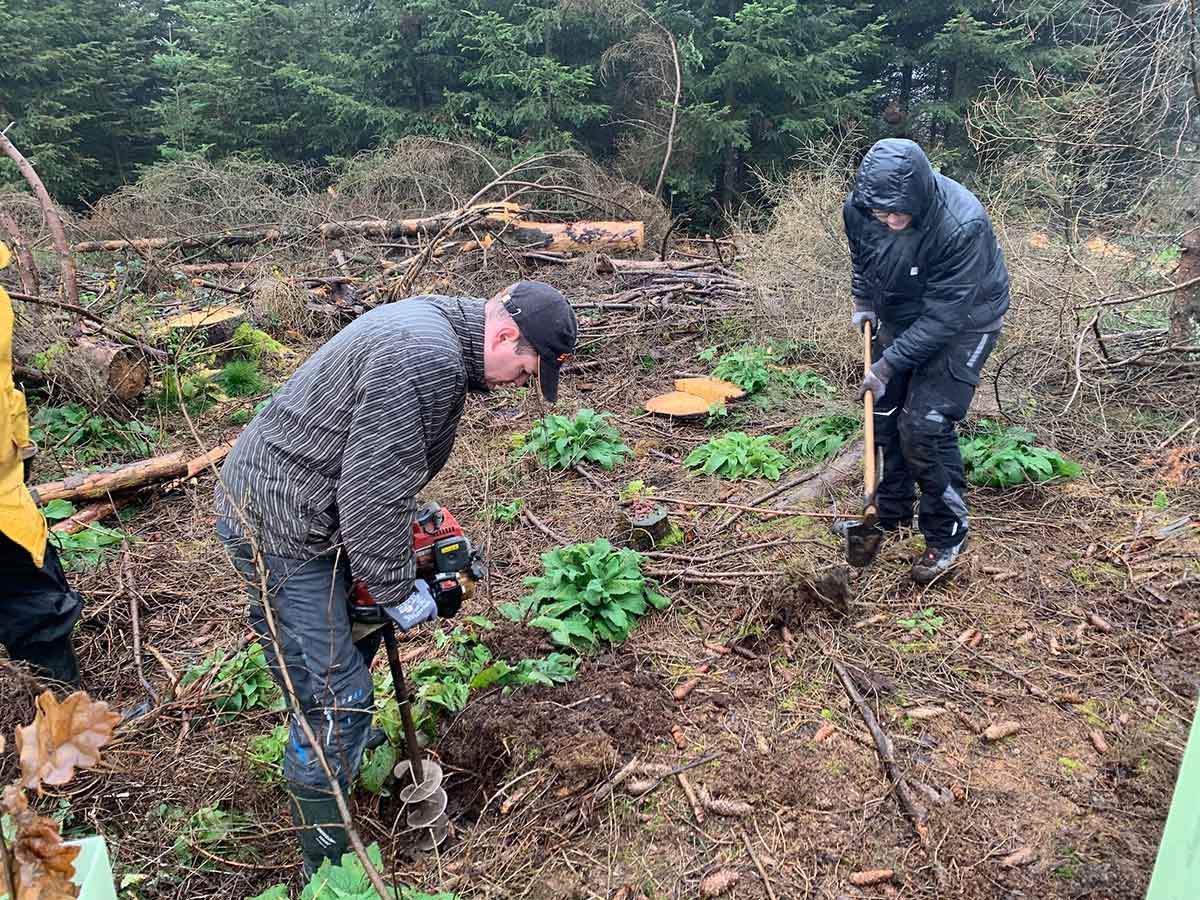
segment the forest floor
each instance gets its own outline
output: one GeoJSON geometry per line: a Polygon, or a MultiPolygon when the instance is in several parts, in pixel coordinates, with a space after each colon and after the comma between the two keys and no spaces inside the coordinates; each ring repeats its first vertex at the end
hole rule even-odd
{"type": "MultiPolygon", "coordinates": [[[[915,532],[890,540],[875,565],[850,575],[847,612],[817,602],[812,585],[844,567],[844,551],[823,517],[731,515],[772,485],[692,476],[681,462],[689,450],[725,429],[775,435],[828,403],[781,391],[739,402],[715,428],[647,416],[640,405],[679,375],[701,371],[700,350],[761,342],[749,314],[741,315],[585,317],[582,350],[555,409],[607,411],[634,455],[615,470],[555,473],[512,457],[512,439],[544,413],[534,390],[511,389],[469,399],[453,457],[425,494],[455,511],[488,560],[491,575],[462,613],[486,616],[499,627],[481,634],[496,655],[514,659],[549,652],[544,632],[507,622],[496,607],[524,595],[523,576],[541,574],[540,555],[557,544],[620,538],[619,496],[635,480],[666,498],[684,544],[646,560],[672,604],[643,618],[627,641],[586,658],[570,685],[475,693],[463,712],[443,718],[434,748],[450,774],[452,837],[436,854],[414,855],[393,797],[356,790],[351,805],[365,840],[379,842],[391,879],[427,891],[452,891],[462,898],[693,898],[703,877],[722,868],[739,873],[730,898],[1141,898],[1145,891],[1200,682],[1200,539],[1195,475],[1161,502],[1161,454],[1136,452],[1120,436],[1136,432],[1153,448],[1177,423],[1148,419],[1135,405],[1105,407],[1105,428],[1056,430],[1055,449],[1084,466],[1081,478],[1045,485],[973,490],[971,549],[952,575],[923,590],[909,582],[908,566],[923,544],[915,532]],[[834,662],[850,667],[930,816],[924,842],[902,813],[864,723],[835,672],[834,662]],[[697,792],[750,805],[738,816],[698,815],[675,777],[640,796],[596,791],[634,758],[673,767],[700,762],[685,773],[697,792]],[[494,522],[493,505],[519,499],[538,521],[494,522]],[[854,872],[893,869],[888,881],[856,886],[854,872]],[[671,693],[703,664],[709,667],[685,700],[671,693]],[[990,742],[983,729],[1011,720],[1019,730],[990,742]],[[1005,858],[1029,847],[1020,865],[1005,858]],[[1160,530],[1187,516],[1190,526],[1160,530]]],[[[97,832],[108,838],[123,898],[249,898],[276,882],[303,885],[283,787],[249,761],[250,743],[284,721],[281,711],[253,710],[223,719],[198,697],[186,693],[122,729],[100,768],[42,800],[73,834],[97,832]]],[[[121,710],[145,700],[133,652],[130,598],[138,600],[144,671],[161,690],[167,679],[158,657],[180,675],[218,650],[232,652],[250,640],[242,591],[213,533],[211,475],[155,495],[123,519],[129,547],[73,575],[88,600],[78,637],[86,689],[121,710]]],[[[613,285],[580,269],[542,270],[576,300],[613,285]]],[[[3,731],[29,716],[32,688],[5,677],[3,731]]],[[[837,384],[842,411],[852,412],[846,372],[824,369],[818,347],[788,360],[837,384]]],[[[425,628],[403,638],[410,665],[444,654],[425,628]]],[[[860,490],[851,480],[815,510],[855,512],[860,490]]],[[[177,416],[166,421],[162,449],[197,446],[177,416]]],[[[205,441],[229,430],[220,405],[196,419],[205,441]]],[[[971,420],[997,412],[986,380],[971,420]]],[[[303,352],[273,373],[281,380],[303,352]]],[[[788,507],[787,491],[766,506],[788,507]]],[[[1020,422],[1038,431],[1037,412],[1020,422]]]]}

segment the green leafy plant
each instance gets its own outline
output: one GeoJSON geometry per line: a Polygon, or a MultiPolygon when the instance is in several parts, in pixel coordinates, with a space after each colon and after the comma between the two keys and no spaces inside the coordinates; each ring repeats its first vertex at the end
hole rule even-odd
{"type": "Polygon", "coordinates": [[[181,373],[172,367],[163,372],[160,392],[154,402],[161,408],[170,409],[184,404],[191,414],[200,414],[220,399],[220,388],[210,372],[181,373]]]}
{"type": "Polygon", "coordinates": [[[232,360],[225,365],[215,380],[230,397],[253,396],[264,393],[269,387],[268,383],[262,377],[254,360],[232,360]]]}
{"type": "Polygon", "coordinates": [[[646,485],[643,480],[639,479],[629,482],[619,493],[619,499],[623,501],[652,493],[652,488],[646,485]]]}
{"type": "MultiPolygon", "coordinates": [[[[370,881],[363,865],[354,853],[346,853],[337,866],[327,858],[305,886],[300,894],[299,900],[377,900],[378,893],[370,881]]],[[[447,892],[431,894],[402,886],[398,887],[389,885],[389,895],[397,900],[457,900],[457,895],[447,892]]],[[[249,900],[288,900],[289,894],[287,885],[280,882],[249,900]]],[[[380,849],[377,843],[372,843],[366,849],[367,857],[378,871],[386,873],[380,849]]]]}
{"type": "Polygon", "coordinates": [[[53,531],[49,532],[49,539],[59,552],[61,562],[67,571],[80,571],[98,566],[106,556],[111,555],[129,536],[124,532],[93,522],[78,532],[71,534],[53,531]]]}
{"type": "Polygon", "coordinates": [[[694,449],[683,461],[688,468],[698,468],[704,474],[732,480],[761,477],[772,481],[777,480],[790,464],[788,458],[772,445],[771,438],[767,436],[752,437],[737,430],[717,437],[694,449]]]}
{"type": "MultiPolygon", "coordinates": [[[[105,556],[110,554],[124,541],[129,539],[128,535],[119,530],[94,523],[73,534],[57,531],[50,531],[49,538],[59,553],[61,562],[67,571],[78,571],[94,567],[99,564],[105,556]]],[[[40,509],[48,522],[53,523],[68,518],[76,512],[74,504],[62,499],[54,499],[40,509]]]]}
{"type": "Polygon", "coordinates": [[[247,757],[251,767],[257,771],[264,782],[268,784],[277,784],[283,782],[282,758],[289,736],[288,725],[280,724],[273,727],[269,733],[252,738],[249,742],[247,757]]]}
{"type": "Polygon", "coordinates": [[[508,524],[514,521],[518,516],[523,505],[523,500],[519,498],[507,503],[499,502],[492,505],[489,511],[489,515],[493,521],[504,524],[508,524]]]}
{"type": "Polygon", "coordinates": [[[783,441],[792,455],[801,460],[819,462],[831,456],[847,442],[859,430],[859,421],[853,417],[842,415],[829,415],[816,417],[806,417],[783,435],[783,441]]]}
{"type": "MultiPolygon", "coordinates": [[[[480,638],[480,632],[495,627],[486,617],[470,616],[450,633],[438,629],[433,636],[435,645],[445,651],[444,656],[417,664],[409,674],[414,693],[414,720],[418,728],[431,735],[435,732],[437,720],[441,715],[458,712],[465,708],[471,691],[485,688],[501,688],[506,694],[525,686],[546,686],[573,681],[579,662],[578,657],[553,653],[542,659],[524,659],[514,663],[496,659],[480,638]]],[[[377,702],[376,724],[383,729],[392,743],[398,745],[403,739],[390,673],[384,671],[376,674],[375,683],[377,702]]]]}
{"type": "Polygon", "coordinates": [[[227,660],[225,650],[217,650],[202,662],[191,667],[181,680],[179,687],[183,689],[215,670],[208,692],[213,695],[211,705],[224,719],[229,719],[246,710],[258,708],[284,709],[282,695],[270,675],[262,645],[256,641],[227,660]]]}
{"type": "Polygon", "coordinates": [[[918,609],[911,617],[896,619],[898,625],[910,629],[916,629],[930,636],[934,636],[945,623],[944,617],[937,615],[934,607],[918,609]]]}
{"type": "Polygon", "coordinates": [[[722,355],[713,371],[715,377],[737,384],[749,394],[753,394],[765,387],[771,380],[771,370],[769,366],[772,360],[772,355],[770,349],[754,347],[744,347],[722,355]]]}
{"type": "Polygon", "coordinates": [[[709,407],[706,413],[705,423],[705,427],[712,427],[718,424],[721,420],[726,419],[729,415],[728,407],[724,403],[718,402],[714,402],[709,407]]]}
{"type": "Polygon", "coordinates": [[[1004,428],[987,420],[982,420],[977,437],[959,440],[967,479],[974,484],[1005,488],[1029,482],[1043,482],[1056,477],[1075,478],[1083,471],[1078,464],[1064,459],[1057,451],[1033,445],[1037,437],[1034,433],[1019,427],[1004,428]]]}
{"type": "Polygon", "coordinates": [[[250,360],[258,360],[267,355],[281,355],[286,352],[286,347],[266,332],[256,328],[244,321],[235,331],[232,340],[232,348],[233,352],[250,360]]]}
{"type": "Polygon", "coordinates": [[[386,781],[391,774],[398,758],[397,750],[390,742],[386,742],[375,748],[367,750],[364,754],[358,777],[358,784],[370,793],[379,794],[384,792],[386,781]]]}
{"type": "Polygon", "coordinates": [[[835,390],[831,384],[821,376],[810,372],[789,371],[791,372],[781,373],[780,378],[795,392],[825,398],[831,397],[835,394],[835,390]]]}
{"type": "Polygon", "coordinates": [[[30,420],[31,438],[44,448],[60,448],[76,453],[82,461],[88,461],[119,454],[151,455],[159,436],[158,430],[136,419],[123,423],[106,416],[94,413],[79,404],[67,404],[59,406],[47,406],[38,408],[30,420]]]}
{"type": "Polygon", "coordinates": [[[525,577],[525,584],[533,591],[517,603],[501,606],[501,612],[516,621],[531,614],[530,626],[547,629],[556,643],[580,650],[595,650],[602,641],[615,642],[624,640],[639,619],[650,607],[665,608],[670,601],[656,592],[641,572],[641,555],[627,548],[615,549],[605,538],[592,542],[556,548],[542,555],[544,575],[525,577]]]}
{"type": "Polygon", "coordinates": [[[250,817],[236,810],[225,810],[216,805],[208,805],[197,810],[187,818],[179,829],[172,850],[180,861],[206,869],[213,864],[207,858],[195,851],[197,847],[211,851],[219,851],[221,855],[243,862],[248,862],[258,857],[257,851],[244,841],[238,839],[239,833],[250,829],[252,822],[250,817]]]}
{"type": "Polygon", "coordinates": [[[632,452],[622,441],[618,431],[607,422],[608,415],[585,408],[578,411],[574,417],[551,414],[539,420],[527,434],[521,453],[535,453],[542,464],[552,469],[566,469],[583,462],[595,463],[605,469],[611,469],[632,452]]]}

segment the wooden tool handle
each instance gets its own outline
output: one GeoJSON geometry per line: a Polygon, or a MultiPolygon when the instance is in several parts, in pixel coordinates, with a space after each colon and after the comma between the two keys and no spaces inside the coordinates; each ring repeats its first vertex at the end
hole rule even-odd
{"type": "MultiPolygon", "coordinates": [[[[864,497],[870,497],[874,492],[876,481],[876,458],[873,415],[874,411],[874,396],[868,390],[864,395],[864,497]]],[[[864,380],[870,372],[872,361],[871,344],[872,336],[871,322],[868,320],[863,322],[864,348],[864,380]]]]}

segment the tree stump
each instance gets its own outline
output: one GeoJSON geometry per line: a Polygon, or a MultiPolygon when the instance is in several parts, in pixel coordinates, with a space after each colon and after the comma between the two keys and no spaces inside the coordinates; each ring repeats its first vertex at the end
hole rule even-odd
{"type": "Polygon", "coordinates": [[[643,552],[653,550],[660,545],[663,540],[673,533],[673,527],[665,507],[646,501],[635,501],[624,513],[623,530],[625,534],[625,543],[633,549],[643,552]]]}
{"type": "Polygon", "coordinates": [[[170,317],[155,327],[155,333],[161,341],[175,336],[180,339],[194,341],[206,347],[212,346],[230,341],[239,325],[248,320],[246,310],[237,305],[219,305],[197,310],[193,310],[170,317]]]}

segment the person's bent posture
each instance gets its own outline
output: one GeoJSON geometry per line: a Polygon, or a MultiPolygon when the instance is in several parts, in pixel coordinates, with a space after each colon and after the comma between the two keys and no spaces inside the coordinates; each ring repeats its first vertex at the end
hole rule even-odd
{"type": "Polygon", "coordinates": [[[990,220],[977,198],[960,184],[935,172],[920,146],[903,138],[877,141],[864,158],[842,212],[852,261],[853,327],[861,332],[864,321],[873,324],[873,365],[858,394],[873,393],[875,433],[884,455],[883,475],[877,494],[880,527],[887,530],[911,525],[917,484],[920,488],[919,525],[927,549],[911,568],[914,581],[927,584],[951,567],[966,545],[968,526],[965,478],[955,425],[965,417],[979,381],[981,369],[997,343],[1009,302],[1009,278],[990,220]]]}
{"type": "MultiPolygon", "coordinates": [[[[349,593],[353,576],[399,626],[409,629],[439,614],[425,581],[416,580],[411,530],[418,492],[440,471],[449,457],[468,390],[523,384],[535,374],[548,401],[556,398],[560,365],[575,346],[577,327],[573,310],[559,291],[542,282],[519,282],[489,300],[432,296],[412,298],[371,310],[341,331],[302,365],[243,432],[223,466],[216,501],[218,533],[248,586],[250,624],[263,638],[274,675],[283,688],[281,664],[285,664],[303,714],[342,790],[351,788],[369,737],[373,695],[369,665],[383,637],[378,628],[355,642],[349,593]],[[283,654],[276,653],[273,630],[283,654]]],[[[314,870],[325,857],[338,861],[348,842],[324,766],[294,714],[283,764],[307,869],[314,870]]]]}

